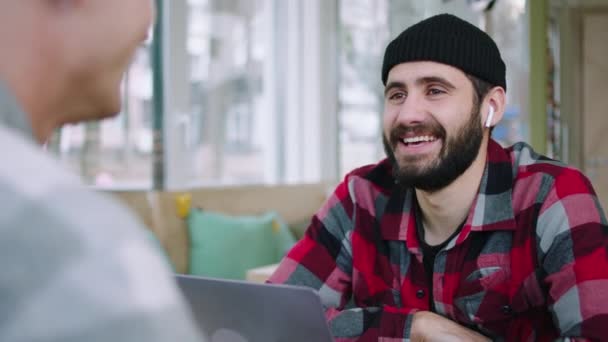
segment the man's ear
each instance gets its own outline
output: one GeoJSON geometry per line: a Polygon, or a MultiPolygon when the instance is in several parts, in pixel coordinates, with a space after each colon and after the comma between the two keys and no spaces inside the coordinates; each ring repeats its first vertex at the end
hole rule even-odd
{"type": "Polygon", "coordinates": [[[502,87],[493,87],[488,93],[485,98],[481,107],[481,115],[483,122],[484,127],[490,128],[495,126],[499,123],[503,116],[506,108],[506,93],[502,87]]]}

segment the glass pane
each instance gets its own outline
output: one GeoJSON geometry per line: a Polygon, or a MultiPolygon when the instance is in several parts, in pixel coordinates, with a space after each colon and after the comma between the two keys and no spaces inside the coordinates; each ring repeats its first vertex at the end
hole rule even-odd
{"type": "Polygon", "coordinates": [[[340,20],[341,30],[340,41],[339,118],[339,129],[340,173],[343,174],[361,165],[377,162],[381,155],[381,136],[382,94],[383,90],[380,75],[383,54],[388,41],[389,34],[388,19],[388,0],[350,0],[340,2],[340,20]]]}
{"type": "Polygon", "coordinates": [[[261,0],[256,1],[246,0],[225,1],[217,0],[188,0],[187,17],[187,37],[186,46],[190,68],[187,78],[189,95],[188,113],[182,113],[189,129],[185,146],[192,162],[189,174],[184,175],[188,180],[188,185],[250,183],[264,183],[267,175],[265,162],[270,149],[267,137],[273,133],[268,131],[268,80],[264,75],[269,38],[268,22],[270,18],[267,9],[271,1],[261,0]]]}
{"type": "Polygon", "coordinates": [[[528,17],[525,0],[499,0],[486,17],[486,30],[496,42],[507,67],[507,107],[501,123],[494,129],[493,138],[505,145],[511,145],[516,142],[529,140],[529,113],[528,105],[529,89],[528,82],[530,62],[529,58],[528,35],[528,17]]]}

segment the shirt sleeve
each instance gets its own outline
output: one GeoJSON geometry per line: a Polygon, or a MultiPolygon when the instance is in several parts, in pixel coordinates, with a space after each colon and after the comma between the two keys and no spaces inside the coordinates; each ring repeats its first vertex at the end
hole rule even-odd
{"type": "Polygon", "coordinates": [[[311,287],[318,292],[326,309],[325,313],[330,330],[336,341],[380,341],[385,338],[395,342],[408,340],[411,323],[415,309],[387,307],[356,307],[352,302],[353,288],[352,238],[355,222],[355,202],[349,190],[349,178],[348,175],[314,216],[303,238],[295,245],[281,262],[268,282],[311,287]]]}
{"type": "Polygon", "coordinates": [[[538,252],[547,288],[547,303],[555,324],[563,341],[573,341],[598,340],[605,338],[605,328],[608,324],[608,234],[608,228],[605,215],[588,179],[578,171],[573,169],[565,169],[546,186],[546,197],[540,208],[536,227],[538,252]]]}
{"type": "Polygon", "coordinates": [[[44,194],[15,195],[8,208],[0,214],[0,252],[3,268],[0,274],[0,290],[3,298],[0,310],[0,340],[6,342],[29,341],[154,341],[199,341],[198,333],[173,280],[167,263],[151,245],[144,234],[143,228],[133,216],[113,201],[87,190],[61,187],[44,194]]]}

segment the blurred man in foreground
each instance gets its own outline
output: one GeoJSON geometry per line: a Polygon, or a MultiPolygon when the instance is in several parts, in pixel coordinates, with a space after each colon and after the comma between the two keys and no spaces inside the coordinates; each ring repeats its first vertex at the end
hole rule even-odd
{"type": "Polygon", "coordinates": [[[101,119],[116,115],[121,108],[120,89],[121,79],[136,49],[145,39],[154,17],[154,6],[151,0],[0,0],[0,149],[0,269],[0,341],[196,341],[197,337],[193,324],[171,278],[170,270],[153,247],[148,244],[142,227],[127,211],[107,198],[84,188],[77,179],[64,171],[56,161],[44,154],[39,145],[47,141],[54,130],[64,124],[101,119]]]}

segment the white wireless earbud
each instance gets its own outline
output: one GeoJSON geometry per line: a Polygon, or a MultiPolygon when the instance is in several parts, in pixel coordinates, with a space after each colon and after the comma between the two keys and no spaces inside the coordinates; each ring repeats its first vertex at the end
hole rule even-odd
{"type": "Polygon", "coordinates": [[[491,104],[489,108],[488,114],[485,125],[488,128],[490,128],[492,123],[494,112],[495,110],[493,106],[491,104]]]}

